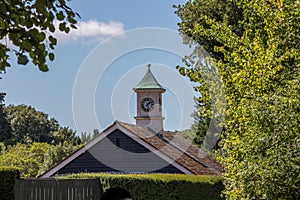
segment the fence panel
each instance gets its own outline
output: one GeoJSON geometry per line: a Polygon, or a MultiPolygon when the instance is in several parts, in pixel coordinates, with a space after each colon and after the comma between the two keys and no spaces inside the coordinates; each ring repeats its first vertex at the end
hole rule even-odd
{"type": "Polygon", "coordinates": [[[61,179],[19,179],[16,183],[16,200],[99,200],[102,192],[101,191],[100,183],[99,179],[65,179],[67,180],[61,179]]]}

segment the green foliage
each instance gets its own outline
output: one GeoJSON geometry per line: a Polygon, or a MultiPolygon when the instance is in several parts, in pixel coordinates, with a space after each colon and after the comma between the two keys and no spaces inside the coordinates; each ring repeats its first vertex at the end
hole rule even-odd
{"type": "Polygon", "coordinates": [[[46,59],[53,60],[55,55],[51,52],[57,44],[57,40],[53,37],[53,33],[56,31],[54,24],[58,23],[59,27],[59,31],[67,33],[70,31],[70,28],[76,28],[75,25],[77,23],[75,19],[78,14],[73,12],[71,8],[67,6],[65,0],[54,0],[50,1],[38,0],[29,0],[25,1],[21,0],[7,0],[3,1],[0,1],[0,40],[2,41],[0,44],[0,72],[5,70],[5,68],[10,66],[9,62],[10,52],[13,52],[17,57],[18,64],[26,65],[30,61],[42,71],[48,71],[48,67],[46,63],[46,59]],[[10,41],[12,43],[13,47],[9,43],[10,41]]]}
{"type": "Polygon", "coordinates": [[[21,173],[22,178],[23,177],[36,177],[38,174],[40,168],[44,161],[44,156],[48,149],[53,147],[51,145],[44,143],[34,143],[31,145],[21,144],[17,144],[12,146],[9,146],[0,156],[0,165],[7,166],[14,166],[19,168],[21,173]]]}
{"type": "MultiPolygon", "coordinates": [[[[223,156],[218,157],[225,168],[224,179],[226,199],[300,199],[300,181],[299,177],[300,171],[300,81],[300,40],[299,36],[300,24],[300,1],[289,1],[230,0],[188,1],[184,6],[178,6],[178,14],[183,21],[178,24],[182,33],[191,38],[184,41],[188,44],[199,43],[213,57],[209,59],[210,64],[218,67],[215,75],[219,74],[226,91],[227,108],[222,143],[223,156]],[[216,6],[215,12],[209,13],[211,9],[216,6]]],[[[203,56],[197,47],[194,53],[186,58],[187,68],[179,67],[180,72],[188,76],[192,80],[200,83],[198,89],[203,95],[201,102],[208,106],[218,103],[211,85],[206,76],[207,72],[214,75],[210,67],[203,67],[201,60],[203,56]]],[[[209,107],[204,111],[210,118],[214,115],[214,111],[209,107]]]]}
{"type": "Polygon", "coordinates": [[[0,186],[1,184],[0,191],[0,199],[7,200],[14,200],[15,198],[15,192],[14,194],[15,188],[15,183],[16,179],[20,177],[20,173],[18,168],[12,167],[0,166],[0,186]]]}
{"type": "Polygon", "coordinates": [[[192,116],[194,120],[190,128],[186,130],[177,132],[179,134],[191,142],[197,145],[203,149],[203,150],[210,151],[210,150],[218,148],[217,144],[219,140],[214,134],[214,133],[218,133],[219,130],[214,127],[215,125],[212,123],[210,118],[206,116],[204,111],[208,110],[201,108],[206,106],[202,103],[198,101],[201,97],[198,98],[194,98],[195,102],[195,111],[190,115],[192,116]],[[210,130],[209,128],[210,125],[210,130]]]}
{"type": "Polygon", "coordinates": [[[99,130],[98,129],[94,129],[93,132],[94,133],[90,133],[82,132],[80,136],[80,141],[84,144],[90,141],[96,137],[96,136],[100,134],[99,130]]]}
{"type": "Polygon", "coordinates": [[[224,86],[219,76],[214,67],[213,67],[204,60],[208,56],[203,53],[202,47],[196,47],[196,48],[192,55],[188,56],[184,60],[187,66],[186,68],[178,66],[177,68],[182,75],[189,77],[191,81],[198,83],[198,85],[194,87],[195,91],[199,92],[200,96],[197,98],[195,98],[196,103],[195,110],[192,114],[194,121],[190,129],[195,135],[193,142],[198,145],[204,150],[209,151],[218,148],[218,144],[223,124],[222,123],[224,120],[224,115],[226,107],[225,91],[224,86]]]}
{"type": "Polygon", "coordinates": [[[220,195],[223,188],[222,178],[214,176],[202,176],[190,175],[168,174],[151,174],[139,175],[135,174],[123,175],[99,174],[75,174],[66,177],[69,178],[99,178],[104,191],[109,188],[120,187],[128,190],[132,195],[134,199],[139,200],[143,199],[152,200],[172,200],[176,199],[185,200],[208,200],[221,199],[220,195]]]}
{"type": "Polygon", "coordinates": [[[56,146],[45,143],[22,144],[18,143],[17,144],[9,146],[5,149],[1,151],[0,158],[0,165],[5,166],[14,166],[19,168],[21,173],[21,177],[36,177],[50,168],[72,153],[81,146],[75,146],[72,144],[64,143],[66,144],[60,144],[56,146]]]}
{"type": "Polygon", "coordinates": [[[65,142],[75,145],[77,145],[81,143],[80,137],[76,136],[76,131],[74,131],[68,127],[59,127],[58,129],[50,133],[51,137],[52,135],[53,141],[52,139],[52,144],[56,144],[65,143],[65,142]]]}
{"type": "MultiPolygon", "coordinates": [[[[59,162],[79,148],[81,142],[79,137],[75,135],[75,131],[67,127],[61,127],[53,117],[49,119],[47,114],[36,110],[32,107],[23,105],[15,106],[11,105],[4,108],[3,114],[8,123],[8,127],[11,128],[9,134],[1,129],[0,136],[0,165],[20,167],[21,177],[36,177],[50,168],[59,162]]],[[[0,107],[0,116],[1,114],[1,105],[0,107]]],[[[3,121],[2,128],[5,125],[3,121]]]]}
{"type": "MultiPolygon", "coordinates": [[[[175,13],[180,17],[181,21],[178,25],[179,26],[179,30],[183,35],[185,40],[183,41],[187,44],[198,44],[208,52],[210,56],[218,60],[220,59],[224,59],[224,55],[220,52],[214,48],[223,45],[223,41],[211,34],[216,34],[209,31],[213,22],[223,22],[223,20],[226,20],[227,29],[231,32],[239,36],[243,34],[244,28],[238,22],[243,19],[242,11],[243,11],[240,7],[235,4],[235,1],[229,0],[207,0],[209,1],[201,0],[188,0],[185,5],[173,6],[178,9],[175,13]],[[205,31],[201,31],[205,29],[205,31]]],[[[184,71],[182,68],[182,72],[184,71]]]]}
{"type": "Polygon", "coordinates": [[[35,110],[32,106],[20,105],[16,106],[12,105],[8,105],[10,106],[5,107],[6,118],[10,122],[12,129],[12,134],[10,140],[12,140],[12,143],[18,142],[25,143],[42,142],[46,142],[51,143],[51,137],[50,132],[59,129],[59,124],[54,118],[48,119],[48,115],[42,112],[35,110]]]}
{"type": "Polygon", "coordinates": [[[2,153],[6,148],[5,144],[1,142],[0,143],[0,156],[2,153]]]}
{"type": "Polygon", "coordinates": [[[70,155],[81,147],[81,145],[74,145],[73,143],[63,142],[65,143],[61,143],[55,146],[52,146],[52,148],[49,148],[44,155],[44,161],[39,170],[39,174],[41,174],[45,172],[51,168],[52,167],[59,163],[65,158],[70,155]]]}
{"type": "Polygon", "coordinates": [[[207,123],[203,120],[205,119],[199,115],[198,111],[201,105],[202,104],[197,101],[197,98],[194,98],[195,102],[195,110],[191,115],[193,118],[194,119],[192,124],[190,128],[182,131],[179,131],[176,133],[182,136],[189,141],[199,146],[199,147],[202,145],[208,129],[207,123]]]}
{"type": "Polygon", "coordinates": [[[15,105],[10,105],[4,108],[7,121],[9,122],[12,129],[11,134],[1,140],[8,144],[16,144],[17,142],[21,143],[28,144],[35,142],[45,142],[51,144],[58,144],[67,141],[76,145],[80,143],[79,137],[75,135],[75,131],[74,131],[67,127],[60,127],[56,119],[52,118],[49,119],[48,114],[38,111],[34,108],[30,106],[23,105],[13,106],[15,105]]]}
{"type": "Polygon", "coordinates": [[[192,130],[192,128],[184,130],[180,131],[178,131],[175,133],[181,136],[187,140],[191,143],[193,143],[197,145],[199,145],[199,144],[194,142],[194,141],[197,136],[195,132],[195,131],[192,130]]]}
{"type": "Polygon", "coordinates": [[[6,115],[4,111],[4,106],[3,102],[4,102],[5,93],[0,93],[0,142],[2,142],[6,140],[10,137],[12,131],[11,128],[10,124],[6,118],[6,115]]]}

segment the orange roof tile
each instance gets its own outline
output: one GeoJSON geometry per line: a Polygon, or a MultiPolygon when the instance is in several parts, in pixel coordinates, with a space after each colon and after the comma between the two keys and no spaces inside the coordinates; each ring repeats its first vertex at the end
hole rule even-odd
{"type": "Polygon", "coordinates": [[[131,132],[147,143],[167,156],[172,159],[179,164],[190,171],[195,174],[202,175],[222,175],[223,169],[220,165],[214,158],[204,151],[195,145],[192,144],[184,138],[173,132],[164,131],[163,136],[160,137],[154,133],[149,129],[145,127],[139,126],[117,121],[117,123],[131,132]]]}

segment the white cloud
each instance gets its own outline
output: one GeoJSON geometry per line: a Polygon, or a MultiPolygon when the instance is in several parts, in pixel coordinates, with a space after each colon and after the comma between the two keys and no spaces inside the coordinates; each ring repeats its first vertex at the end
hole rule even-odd
{"type": "Polygon", "coordinates": [[[123,32],[124,32],[124,25],[120,22],[111,21],[107,23],[96,21],[98,20],[91,20],[87,21],[80,21],[76,24],[77,28],[78,29],[71,29],[69,33],[68,34],[60,32],[58,26],[59,25],[57,21],[54,23],[57,31],[56,31],[54,35],[58,40],[59,43],[64,43],[73,41],[82,40],[86,42],[89,41],[89,42],[94,41],[101,41],[111,36],[119,34],[123,32]]]}

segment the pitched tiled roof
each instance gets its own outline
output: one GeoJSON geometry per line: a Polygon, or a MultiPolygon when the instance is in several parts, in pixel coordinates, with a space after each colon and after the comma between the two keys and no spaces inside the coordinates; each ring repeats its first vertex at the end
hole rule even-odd
{"type": "Polygon", "coordinates": [[[223,171],[222,167],[216,162],[216,160],[198,147],[192,144],[182,137],[175,133],[165,131],[161,134],[157,134],[145,127],[140,126],[126,123],[118,121],[116,121],[95,138],[91,141],[83,146],[72,154],[66,158],[60,163],[54,166],[46,172],[39,177],[50,177],[56,174],[62,168],[67,165],[79,156],[84,153],[115,130],[118,129],[124,129],[124,133],[129,132],[134,135],[140,140],[144,141],[144,143],[150,145],[154,149],[155,149],[172,161],[172,160],[176,162],[176,165],[180,165],[184,169],[194,174],[201,175],[221,175],[223,171]]]}
{"type": "Polygon", "coordinates": [[[164,131],[162,135],[158,135],[154,133],[148,128],[136,125],[129,124],[122,122],[117,121],[116,123],[128,130],[150,145],[164,154],[182,166],[190,171],[195,174],[202,175],[221,175],[223,169],[217,161],[203,150],[187,141],[187,140],[175,133],[164,131]]]}

